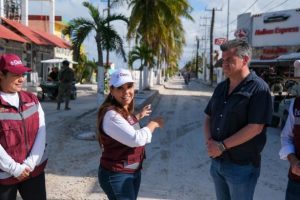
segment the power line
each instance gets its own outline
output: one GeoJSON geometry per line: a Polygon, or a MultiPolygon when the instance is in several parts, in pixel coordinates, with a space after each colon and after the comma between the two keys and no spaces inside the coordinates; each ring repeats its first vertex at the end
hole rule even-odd
{"type": "MultiPolygon", "coordinates": [[[[279,1],[277,0],[272,0],[263,6],[261,7],[264,8],[271,6],[270,5],[276,1],[279,1]]],[[[278,0],[280,1],[282,0],[278,0]]]]}
{"type": "MultiPolygon", "coordinates": [[[[267,10],[261,13],[265,13],[272,10],[273,9],[274,9],[288,2],[290,0],[286,0],[283,2],[278,4],[270,9],[267,10]]],[[[248,23],[251,19],[252,18],[248,19],[245,23],[248,23]]],[[[275,0],[271,0],[273,1],[269,2],[269,4],[275,2],[275,0]]],[[[231,30],[230,33],[234,32],[236,30],[231,30]]],[[[237,19],[233,20],[236,21],[237,21],[237,19]]]]}
{"type": "Polygon", "coordinates": [[[285,1],[279,4],[268,10],[266,11],[270,11],[284,4],[290,0],[285,0],[285,1]]]}
{"type": "MultiPolygon", "coordinates": [[[[255,5],[258,0],[255,0],[253,4],[242,13],[243,14],[244,14],[251,8],[255,5]]],[[[264,6],[262,7],[264,8],[268,5],[269,5],[276,1],[277,0],[272,0],[269,2],[264,6]]],[[[235,19],[229,23],[229,25],[232,24],[237,21],[237,18],[235,19]]],[[[224,28],[222,27],[215,27],[218,29],[224,28]]],[[[236,30],[231,30],[230,33],[234,32],[236,30]]]]}
{"type": "MultiPolygon", "coordinates": [[[[255,0],[254,3],[251,3],[253,4],[242,13],[240,14],[244,14],[257,3],[258,0],[255,0]]],[[[229,23],[229,25],[237,21],[237,19],[234,20],[229,23]]]]}

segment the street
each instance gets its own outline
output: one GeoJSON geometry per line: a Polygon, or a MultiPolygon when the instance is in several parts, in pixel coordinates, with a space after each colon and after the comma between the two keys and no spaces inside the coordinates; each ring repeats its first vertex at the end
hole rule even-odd
{"type": "MultiPolygon", "coordinates": [[[[139,196],[139,200],[162,199],[187,200],[204,200],[215,199],[213,183],[209,173],[210,161],[207,155],[203,137],[203,123],[204,115],[203,111],[212,93],[213,88],[192,80],[189,85],[184,85],[183,79],[175,78],[167,82],[164,88],[160,88],[160,94],[152,103],[153,111],[151,117],[162,115],[165,120],[165,127],[155,132],[152,139],[152,143],[146,146],[147,153],[142,172],[142,181],[139,196]]],[[[100,152],[98,143],[94,140],[77,140],[75,136],[84,131],[96,131],[96,110],[92,110],[79,117],[66,116],[59,118],[51,119],[51,123],[47,124],[47,135],[49,151],[49,160],[46,172],[47,192],[48,199],[107,199],[98,185],[97,174],[100,152]]],[[[287,181],[288,163],[279,159],[278,153],[280,146],[280,129],[269,128],[267,144],[263,153],[262,169],[255,193],[254,199],[262,199],[283,200],[287,181]]],[[[68,112],[61,111],[64,116],[68,112]]],[[[73,104],[72,109],[76,109],[73,104]]],[[[146,123],[146,118],[142,123],[146,123]]]]}

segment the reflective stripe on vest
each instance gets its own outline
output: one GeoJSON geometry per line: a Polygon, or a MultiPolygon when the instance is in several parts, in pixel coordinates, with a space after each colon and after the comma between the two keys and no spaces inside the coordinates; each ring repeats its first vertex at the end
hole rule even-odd
{"type": "MultiPolygon", "coordinates": [[[[10,105],[0,97],[1,109],[0,116],[1,128],[4,134],[2,134],[1,142],[5,147],[5,151],[18,163],[22,164],[25,159],[29,156],[33,146],[38,133],[39,127],[39,118],[38,107],[39,103],[37,98],[32,94],[25,91],[20,91],[19,94],[20,101],[20,105],[18,110],[13,106],[10,105]],[[18,131],[18,134],[13,134],[13,131],[18,131]],[[6,137],[9,137],[8,141],[6,137]]],[[[47,162],[47,158],[46,147],[45,150],[40,161],[38,162],[28,178],[20,181],[7,172],[0,170],[0,185],[10,185],[18,183],[26,180],[29,178],[37,176],[44,172],[45,167],[47,162]]]]}
{"type": "MultiPolygon", "coordinates": [[[[44,163],[46,160],[47,162],[48,156],[48,151],[46,147],[45,146],[45,150],[41,160],[36,166],[36,168],[40,165],[44,163]]],[[[12,175],[8,173],[1,170],[0,173],[0,179],[6,179],[12,177],[12,175]]],[[[35,171],[34,169],[33,172],[35,171]]]]}
{"type": "MultiPolygon", "coordinates": [[[[300,97],[296,97],[298,98],[295,98],[293,110],[295,122],[294,124],[293,131],[294,138],[293,139],[295,150],[295,154],[298,159],[300,158],[300,111],[299,113],[300,107],[300,97]]],[[[290,166],[289,174],[289,178],[290,178],[295,181],[299,183],[300,181],[300,176],[296,176],[298,175],[292,173],[291,168],[290,166]]]]}
{"type": "MultiPolygon", "coordinates": [[[[22,118],[19,113],[0,113],[0,120],[22,120],[22,118]]],[[[20,112],[25,120],[27,118],[29,117],[35,113],[38,112],[38,108],[37,106],[33,106],[28,109],[22,112],[20,112]]]]}
{"type": "Polygon", "coordinates": [[[139,168],[141,163],[139,162],[131,164],[129,164],[126,162],[124,162],[124,168],[127,169],[135,170],[139,168]]]}
{"type": "MultiPolygon", "coordinates": [[[[100,127],[99,131],[100,131],[101,144],[103,149],[102,154],[100,161],[101,166],[106,169],[112,171],[128,173],[133,173],[138,170],[142,168],[143,159],[145,158],[145,153],[144,146],[138,147],[130,147],[123,144],[105,134],[105,133],[100,127]]],[[[135,130],[139,130],[141,128],[137,119],[133,116],[129,116],[127,119],[125,118],[128,122],[135,130]]]]}

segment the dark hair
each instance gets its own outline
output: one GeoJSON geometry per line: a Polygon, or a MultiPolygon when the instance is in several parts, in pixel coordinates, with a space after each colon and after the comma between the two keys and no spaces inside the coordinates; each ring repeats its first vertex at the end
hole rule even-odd
{"type": "Polygon", "coordinates": [[[236,48],[236,56],[241,57],[241,58],[245,56],[251,57],[252,55],[252,49],[248,42],[244,40],[240,39],[232,39],[234,40],[230,40],[221,45],[220,48],[223,51],[221,52],[227,51],[233,48],[236,48]]]}
{"type": "Polygon", "coordinates": [[[3,70],[1,71],[4,76],[6,76],[8,72],[7,70],[3,70]]]}
{"type": "MultiPolygon", "coordinates": [[[[134,100],[129,104],[128,111],[124,109],[122,105],[109,93],[105,100],[104,101],[101,105],[98,112],[97,119],[97,134],[99,142],[101,143],[100,138],[100,134],[104,132],[103,129],[103,119],[105,115],[106,112],[110,109],[112,109],[119,113],[126,119],[133,113],[134,109],[134,100]]],[[[111,86],[111,90],[115,87],[111,86]]]]}
{"type": "Polygon", "coordinates": [[[70,62],[67,60],[65,60],[62,62],[63,66],[69,66],[70,62]]]}

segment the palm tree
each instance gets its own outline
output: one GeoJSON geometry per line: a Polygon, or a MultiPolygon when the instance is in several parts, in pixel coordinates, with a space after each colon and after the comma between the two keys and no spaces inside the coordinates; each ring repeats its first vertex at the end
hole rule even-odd
{"type": "Polygon", "coordinates": [[[158,59],[158,65],[163,62],[169,63],[170,57],[175,55],[177,61],[180,57],[181,53],[184,42],[184,34],[183,27],[181,21],[181,17],[184,17],[188,19],[192,20],[192,17],[188,14],[191,12],[191,8],[187,0],[132,0],[129,5],[132,9],[131,15],[129,19],[128,38],[136,38],[140,35],[142,40],[153,50],[158,59]],[[169,52],[173,52],[173,55],[169,52]]]}
{"type": "Polygon", "coordinates": [[[104,72],[103,53],[103,49],[115,50],[119,54],[123,57],[124,61],[126,61],[125,52],[123,46],[123,42],[122,38],[118,35],[117,31],[109,23],[118,20],[128,23],[127,19],[124,15],[116,14],[109,15],[108,17],[102,17],[98,9],[89,2],[83,2],[83,6],[87,8],[92,19],[81,18],[83,17],[76,18],[71,20],[68,25],[63,31],[63,33],[70,36],[74,53],[74,59],[77,60],[79,55],[81,45],[88,36],[95,33],[95,39],[97,47],[98,61],[98,104],[101,97],[104,92],[104,72]]]}
{"type": "Polygon", "coordinates": [[[140,73],[139,86],[139,92],[143,90],[143,88],[148,86],[144,84],[144,87],[143,86],[143,77],[142,73],[147,64],[154,65],[155,61],[154,62],[153,52],[148,46],[143,43],[139,46],[135,46],[129,53],[129,68],[133,69],[133,63],[138,60],[140,60],[140,65],[139,69],[140,73]]]}

